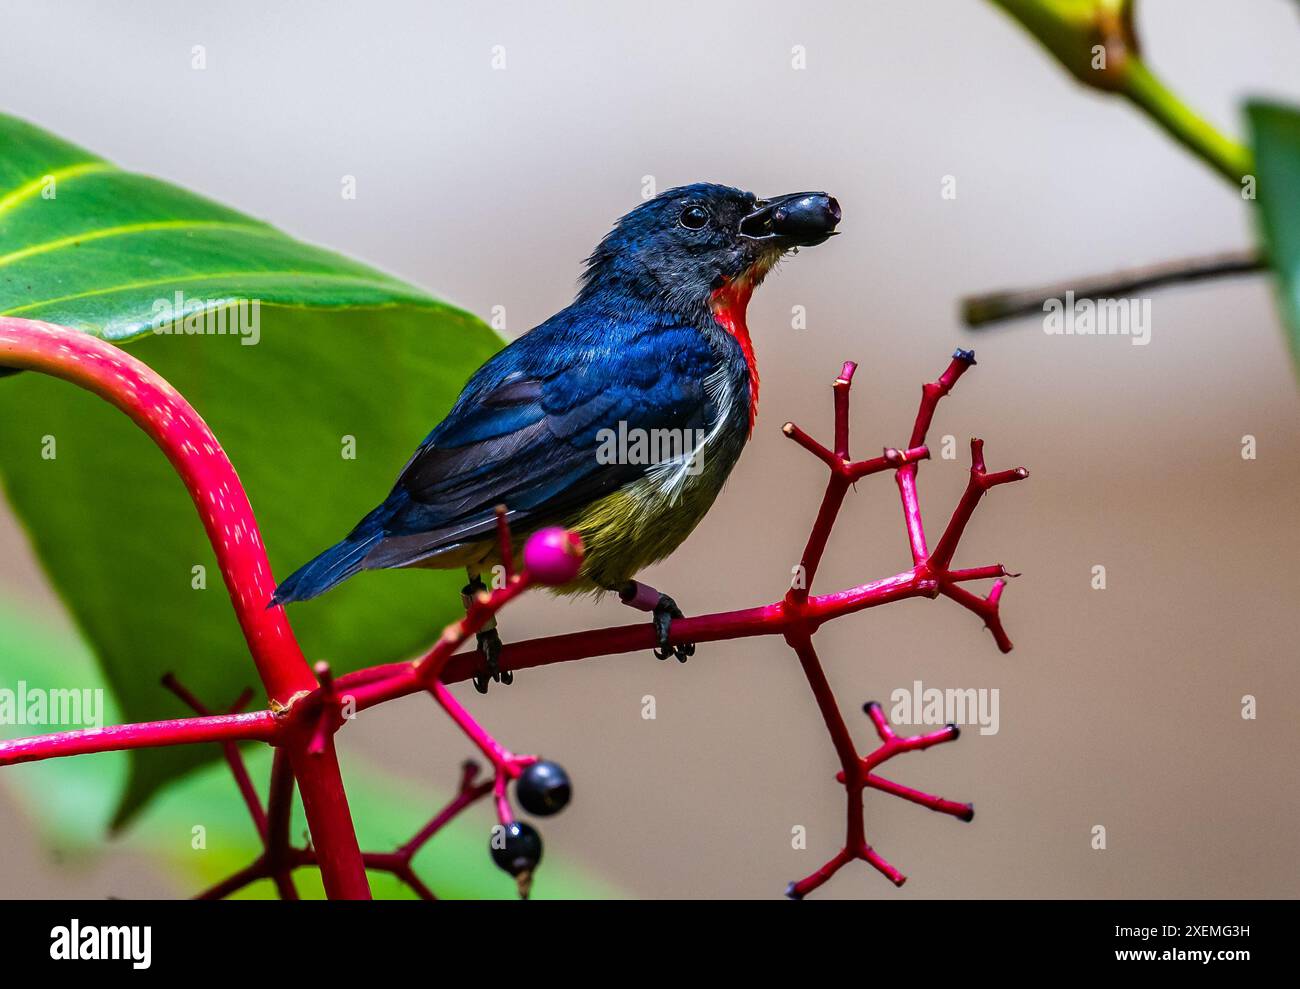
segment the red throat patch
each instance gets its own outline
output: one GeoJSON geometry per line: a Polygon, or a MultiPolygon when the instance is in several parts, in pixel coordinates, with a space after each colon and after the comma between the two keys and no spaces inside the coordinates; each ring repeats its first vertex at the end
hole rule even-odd
{"type": "Polygon", "coordinates": [[[759,376],[746,319],[747,307],[755,285],[749,277],[743,277],[726,283],[711,293],[711,307],[717,323],[739,343],[747,366],[750,392],[749,425],[751,434],[756,419],[759,387],[759,376]]]}

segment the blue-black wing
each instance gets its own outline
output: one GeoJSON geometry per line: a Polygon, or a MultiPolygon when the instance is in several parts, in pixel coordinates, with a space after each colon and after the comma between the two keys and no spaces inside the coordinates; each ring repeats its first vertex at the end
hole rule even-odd
{"type": "Polygon", "coordinates": [[[597,455],[602,429],[707,429],[710,413],[705,383],[717,360],[702,334],[693,327],[659,321],[643,326],[612,324],[601,318],[575,319],[571,312],[535,329],[495,356],[471,379],[448,417],[433,431],[404,468],[390,496],[352,535],[375,540],[363,559],[365,568],[403,566],[461,543],[478,540],[492,532],[495,505],[506,504],[512,524],[552,521],[643,476],[651,465],[601,462],[597,455]]]}

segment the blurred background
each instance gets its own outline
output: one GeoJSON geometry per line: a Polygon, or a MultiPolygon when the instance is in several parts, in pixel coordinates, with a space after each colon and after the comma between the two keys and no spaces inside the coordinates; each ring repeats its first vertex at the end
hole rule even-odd
{"type": "MultiPolygon", "coordinates": [[[[1002,600],[1015,651],[1001,656],[975,617],[946,600],[905,602],[826,625],[816,643],[863,752],[874,743],[860,703],[913,687],[998,689],[1000,730],[897,760],[888,776],[978,807],[969,825],[875,793],[866,797],[868,840],[911,879],[900,891],[864,866],[845,869],[819,897],[1280,897],[1300,894],[1296,748],[1300,438],[1296,385],[1266,276],[1164,290],[1152,296],[1152,339],[1046,336],[1037,317],[975,334],[960,325],[959,297],[1253,244],[1249,204],[1125,104],[1082,89],[1016,25],[984,0],[848,3],[229,3],[211,6],[151,2],[5,4],[0,83],[7,110],[135,170],[160,176],[408,279],[486,318],[502,305],[513,337],[568,303],[585,255],[652,177],[657,188],[708,179],[767,193],[825,188],[843,204],[842,237],[787,262],[758,292],[749,312],[764,387],[755,437],[712,513],[678,554],[642,576],[695,614],[754,606],[782,595],[820,499],[825,471],[779,434],[786,419],[828,437],[831,381],[846,358],[859,361],[852,425],[859,455],[906,441],[921,381],[935,378],[955,346],[976,348],[980,363],[939,410],[931,441],[953,434],[960,455],[921,468],[921,494],[932,527],[941,527],[966,481],[965,441],[984,436],[990,467],[1029,466],[1031,481],[994,492],[979,509],[956,562],[1023,571],[1002,600]],[[340,199],[340,176],[357,176],[357,199],[340,199]],[[193,45],[206,46],[207,70],[190,69],[193,45]],[[1258,719],[1241,718],[1243,695],[1257,698],[1258,719]],[[1257,459],[1240,456],[1244,435],[1257,438],[1257,459]],[[1106,567],[1106,590],[1091,587],[1095,565],[1106,567]],[[791,328],[794,306],[806,308],[806,329],[791,328]]],[[[456,691],[507,745],[560,760],[576,781],[574,805],[545,825],[549,870],[576,869],[592,896],[774,897],[841,847],[843,801],[834,753],[793,654],[776,637],[705,644],[686,667],[629,654],[521,673],[511,689],[456,691]],[[657,719],[641,718],[643,696],[656,698],[657,719]],[[791,847],[796,826],[807,828],[807,849],[791,847]]],[[[1287,0],[1143,0],[1139,20],[1148,59],[1186,100],[1231,134],[1241,134],[1240,103],[1249,95],[1300,98],[1300,15],[1287,0]]],[[[0,896],[184,896],[197,887],[153,853],[169,841],[188,851],[189,832],[105,841],[88,797],[81,840],[41,827],[41,801],[78,802],[53,770],[25,766],[0,773],[0,896]]],[[[467,743],[414,697],[340,736],[345,764],[383,767],[392,800],[425,806],[429,784],[449,788],[467,743]]],[[[877,478],[850,496],[816,589],[834,590],[902,570],[908,553],[893,483],[877,478]]],[[[0,509],[0,600],[77,652],[63,608],[44,581],[22,529],[0,509]]],[[[559,601],[537,594],[502,615],[506,641],[631,620],[615,602],[559,601]]],[[[20,643],[0,625],[6,679],[22,673],[20,643]]]]}

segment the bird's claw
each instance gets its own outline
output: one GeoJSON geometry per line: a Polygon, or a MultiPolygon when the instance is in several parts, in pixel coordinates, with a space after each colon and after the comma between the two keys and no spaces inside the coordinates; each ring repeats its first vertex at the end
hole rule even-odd
{"type": "Polygon", "coordinates": [[[685,663],[690,656],[695,655],[695,643],[681,643],[674,645],[670,643],[672,620],[686,617],[670,596],[661,593],[653,612],[653,623],[658,644],[654,651],[656,657],[662,661],[675,656],[679,662],[685,663]]]}
{"type": "MultiPolygon", "coordinates": [[[[472,681],[478,693],[487,694],[490,680],[509,685],[514,681],[513,672],[499,670],[499,659],[502,649],[502,641],[493,621],[492,627],[481,630],[476,635],[477,645],[485,660],[485,670],[472,676],[472,681]]],[[[487,591],[487,586],[478,575],[472,575],[468,584],[462,590],[462,600],[468,614],[474,595],[487,591]]]]}
{"type": "Polygon", "coordinates": [[[513,682],[514,676],[512,671],[499,669],[499,659],[503,645],[497,629],[493,628],[476,633],[477,644],[485,659],[485,670],[475,674],[472,679],[476,690],[486,695],[490,680],[509,685],[513,682]]]}

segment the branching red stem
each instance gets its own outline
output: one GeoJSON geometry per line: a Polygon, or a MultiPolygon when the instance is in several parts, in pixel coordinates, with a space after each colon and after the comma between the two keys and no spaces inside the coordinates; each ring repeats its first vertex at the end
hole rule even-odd
{"type": "MultiPolygon", "coordinates": [[[[235,471],[207,425],[171,385],[144,364],[118,348],[87,333],[40,322],[0,316],[0,365],[47,373],[95,393],[128,415],[163,451],[186,486],[212,544],[236,615],[268,697],[280,709],[290,708],[297,697],[317,687],[282,608],[265,607],[275,586],[251,506],[235,471]]],[[[324,884],[333,897],[368,898],[369,890],[334,753],[307,763],[295,750],[302,740],[295,734],[288,740],[314,840],[320,852],[324,884]]],[[[63,741],[21,740],[0,748],[0,762],[92,751],[243,738],[271,739],[264,735],[269,711],[250,715],[107,728],[93,733],[64,733],[63,741]]]]}
{"type": "MultiPolygon", "coordinates": [[[[471,804],[492,793],[500,823],[513,821],[507,785],[537,758],[514,755],[478,724],[445,687],[484,668],[480,653],[455,651],[533,582],[527,568],[517,572],[504,508],[497,510],[497,531],[505,585],[470,600],[465,617],[447,627],[432,648],[414,661],[381,665],[334,677],[326,663],[308,668],[281,608],[264,608],[274,585],[248,501],[220,447],[197,415],[158,375],[116,348],[87,335],[46,324],[0,317],[0,363],[53,374],[96,392],[129,414],[162,448],[187,484],[215,549],[250,651],[272,702],[271,710],[210,716],[201,703],[171,677],[165,683],[201,717],[76,731],[0,743],[0,765],[80,753],[199,742],[219,742],[262,841],[264,851],[254,863],[200,895],[220,898],[267,877],[285,898],[297,897],[290,873],[303,866],[319,867],[330,897],[368,897],[365,869],[390,871],[425,899],[435,895],[412,871],[411,858],[443,827],[471,804]],[[492,765],[492,779],[477,781],[477,766],[466,764],[456,796],[395,852],[362,852],[358,847],[338,769],[333,740],[349,708],[360,710],[418,691],[428,691],[492,765]],[[263,812],[236,743],[259,740],[276,746],[267,811],[263,812]],[[296,779],[313,839],[310,848],[292,848],[288,836],[289,808],[296,779]]],[[[792,587],[782,600],[756,608],[676,620],[671,628],[674,645],[780,633],[797,655],[839,758],[847,800],[846,843],[825,865],[787,890],[796,899],[810,893],[851,860],[862,859],[899,885],[905,878],[865,841],[862,794],[872,788],[969,821],[971,806],[932,796],[876,775],[873,769],[894,756],[956,739],[956,726],[910,738],[896,736],[877,704],[866,707],[882,744],[865,757],[859,757],[811,639],[824,622],[896,600],[946,596],[981,617],[1002,652],[1012,649],[998,610],[1009,572],[1000,564],[953,570],[950,564],[976,507],[988,489],[1028,477],[1022,468],[989,473],[980,439],[972,440],[969,483],[933,551],[929,549],[916,485],[919,464],[930,456],[925,439],[939,403],[974,362],[974,354],[959,350],[938,380],[925,384],[908,444],[863,461],[850,460],[849,395],[857,365],[846,362],[834,384],[834,438],[830,450],[791,422],[783,432],[824,464],[831,473],[792,587]],[[895,472],[912,561],[911,569],[852,588],[816,596],[810,590],[844,499],[855,481],[890,469],[895,472]],[[984,598],[958,585],[991,577],[995,582],[984,598]]],[[[647,622],[506,644],[499,669],[517,670],[584,658],[651,649],[656,643],[651,625],[647,622]]]]}
{"type": "MultiPolygon", "coordinates": [[[[265,841],[267,832],[267,818],[237,745],[234,741],[221,742],[221,749],[260,837],[265,841]]],[[[162,678],[162,684],[202,717],[211,713],[190,691],[179,682],[173,674],[169,673],[162,678]]],[[[246,707],[252,696],[251,690],[245,690],[231,707],[228,713],[236,713],[246,707]]]]}

